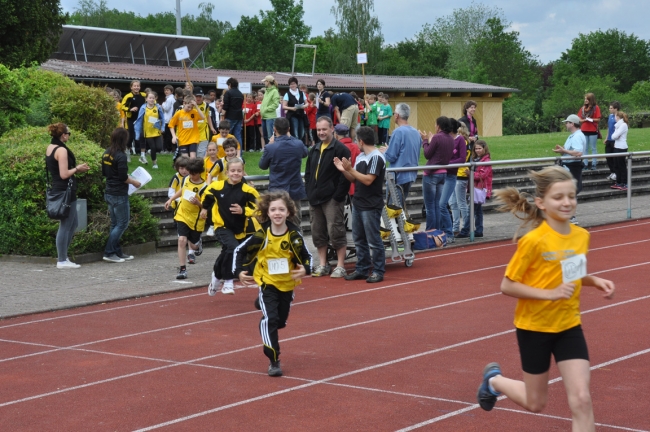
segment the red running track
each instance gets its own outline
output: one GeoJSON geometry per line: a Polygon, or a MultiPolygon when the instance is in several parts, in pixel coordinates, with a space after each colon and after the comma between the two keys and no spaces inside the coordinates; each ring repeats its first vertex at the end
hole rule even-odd
{"type": "MultiPolygon", "coordinates": [[[[256,289],[241,287],[235,296],[210,297],[201,289],[0,321],[0,430],[5,431],[251,430],[322,431],[342,430],[531,431],[570,430],[571,424],[566,395],[556,367],[552,366],[548,408],[541,414],[527,413],[506,398],[492,412],[484,412],[476,405],[475,394],[484,364],[498,360],[509,377],[522,375],[512,322],[515,300],[498,293],[505,266],[516,247],[509,241],[456,248],[418,255],[412,268],[390,264],[384,283],[374,285],[321,278],[306,278],[297,291],[287,328],[280,332],[284,378],[268,378],[257,325],[261,314],[252,307],[256,289]]],[[[650,341],[648,337],[650,294],[646,288],[650,270],[650,220],[593,228],[588,270],[616,281],[616,297],[608,302],[594,288],[585,288],[582,297],[583,325],[590,349],[592,369],[592,392],[598,430],[650,431],[650,341]]]]}

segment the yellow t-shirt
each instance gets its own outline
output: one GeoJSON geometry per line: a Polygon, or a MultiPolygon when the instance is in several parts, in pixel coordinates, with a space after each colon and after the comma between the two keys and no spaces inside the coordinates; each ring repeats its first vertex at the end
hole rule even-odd
{"type": "Polygon", "coordinates": [[[188,112],[183,109],[179,109],[174,115],[167,126],[173,128],[177,128],[176,131],[179,146],[186,146],[192,144],[198,144],[200,136],[198,126],[198,122],[200,118],[198,111],[195,108],[188,112]]]}
{"type": "Polygon", "coordinates": [[[210,131],[208,124],[209,119],[210,115],[209,105],[204,102],[196,107],[204,114],[205,118],[203,119],[199,119],[198,123],[199,133],[199,141],[209,141],[210,131]]]}
{"type": "MultiPolygon", "coordinates": [[[[579,254],[588,254],[590,234],[585,230],[572,224],[570,234],[564,235],[555,231],[544,221],[541,225],[521,238],[518,243],[517,250],[507,266],[505,276],[511,280],[539,289],[554,289],[563,283],[561,261],[579,254]]],[[[552,301],[528,299],[518,299],[515,314],[514,324],[519,329],[551,333],[557,333],[581,324],[579,302],[582,281],[578,280],[574,282],[576,286],[573,296],[569,299],[552,301]]]]}
{"type": "Polygon", "coordinates": [[[222,160],[218,159],[212,163],[209,156],[204,157],[204,172],[200,175],[204,181],[207,181],[208,174],[212,175],[213,179],[217,178],[216,177],[222,170],[219,163],[222,160]]]}
{"type": "MultiPolygon", "coordinates": [[[[217,134],[212,137],[211,142],[215,142],[216,143],[218,148],[217,157],[221,159],[225,157],[225,151],[223,148],[223,142],[228,138],[232,138],[236,140],[235,136],[231,134],[228,134],[226,138],[222,137],[221,134],[217,134]]],[[[240,144],[237,140],[237,147],[238,155],[240,154],[241,148],[240,144]]]]}
{"type": "MultiPolygon", "coordinates": [[[[172,189],[174,194],[178,192],[180,189],[184,178],[181,174],[177,172],[172,178],[169,184],[169,189],[172,189]]],[[[171,205],[172,209],[176,210],[181,199],[182,198],[179,198],[171,203],[171,205]]]]}
{"type": "Polygon", "coordinates": [[[160,119],[160,114],[158,109],[155,105],[151,108],[145,107],[145,111],[143,121],[143,129],[145,138],[153,138],[161,136],[161,131],[153,125],[160,119]]]}
{"type": "MultiPolygon", "coordinates": [[[[121,109],[122,105],[121,102],[116,102],[116,109],[117,109],[119,114],[119,118],[117,126],[120,127],[123,119],[125,118],[125,112],[121,109]]],[[[128,128],[126,121],[124,127],[127,128],[128,128]]]]}
{"type": "Polygon", "coordinates": [[[200,208],[186,200],[184,197],[187,190],[194,192],[197,198],[201,203],[203,194],[207,188],[207,184],[203,180],[198,184],[193,183],[188,175],[183,179],[181,187],[181,199],[175,212],[174,220],[185,223],[190,228],[195,231],[203,232],[205,223],[205,220],[200,218],[200,208]]]}

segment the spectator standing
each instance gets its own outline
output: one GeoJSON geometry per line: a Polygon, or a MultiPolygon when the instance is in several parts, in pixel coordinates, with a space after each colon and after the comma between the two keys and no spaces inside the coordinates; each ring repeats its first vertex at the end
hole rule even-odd
{"type": "Polygon", "coordinates": [[[72,179],[72,196],[70,202],[70,210],[68,216],[60,220],[59,228],[56,235],[57,265],[57,269],[71,269],[80,268],[78,264],[71,262],[68,257],[68,250],[78,224],[76,205],[77,180],[73,175],[89,171],[90,167],[85,163],[77,164],[74,153],[66,146],[71,134],[69,128],[63,122],[49,125],[48,130],[52,138],[50,144],[46,150],[46,167],[52,178],[51,183],[51,190],[57,192],[66,190],[70,179],[72,179]]]}
{"type": "MultiPolygon", "coordinates": [[[[405,103],[399,103],[395,109],[395,120],[396,128],[393,132],[390,144],[382,146],[380,150],[385,156],[386,161],[389,162],[392,168],[415,167],[419,165],[421,138],[419,132],[408,123],[410,115],[410,106],[405,103]]],[[[395,178],[402,206],[404,208],[406,198],[410,190],[411,186],[417,177],[417,171],[411,171],[407,172],[397,172],[395,178]]],[[[371,113],[374,109],[371,104],[368,119],[369,123],[372,119],[371,113]]],[[[374,116],[376,124],[376,110],[374,116]]]]}
{"type": "MultiPolygon", "coordinates": [[[[335,134],[335,138],[345,145],[350,152],[350,162],[353,168],[354,168],[356,161],[357,156],[361,153],[359,146],[349,137],[349,128],[343,124],[339,124],[334,127],[335,134]]],[[[350,186],[349,193],[351,200],[354,195],[355,191],[355,185],[353,180],[351,180],[351,184],[350,186]]]]}
{"type": "MultiPolygon", "coordinates": [[[[573,114],[567,117],[564,121],[567,130],[570,134],[563,147],[557,144],[553,151],[563,156],[571,156],[578,157],[583,155],[583,152],[586,147],[586,139],[580,128],[580,119],[577,115],[573,114]]],[[[576,192],[576,197],[582,189],[582,176],[583,164],[580,159],[569,159],[562,161],[562,165],[568,169],[576,181],[577,185],[576,192]]],[[[571,217],[571,224],[579,224],[575,215],[571,217]]]]}
{"type": "Polygon", "coordinates": [[[388,144],[388,132],[390,125],[390,120],[393,115],[392,109],[389,103],[389,95],[382,93],[379,97],[378,113],[377,111],[379,143],[382,144],[388,144]]]}
{"type": "Polygon", "coordinates": [[[257,103],[255,102],[253,94],[246,94],[246,102],[244,110],[245,129],[246,133],[245,132],[246,140],[244,150],[251,152],[255,151],[259,149],[259,143],[256,139],[256,121],[259,116],[259,112],[257,108],[257,103]]]}
{"type": "Polygon", "coordinates": [[[121,237],[128,227],[130,216],[130,206],[128,192],[130,183],[138,189],[142,184],[128,175],[128,166],[125,151],[130,134],[124,128],[116,128],[111,135],[111,144],[102,157],[102,174],[106,178],[105,199],[107,203],[111,222],[109,235],[102,260],[113,263],[121,263],[134,258],[133,256],[124,254],[119,244],[121,237]]]}
{"type": "Polygon", "coordinates": [[[385,250],[380,232],[381,217],[384,204],[382,191],[386,168],[384,156],[375,146],[374,131],[368,127],[360,127],[357,135],[360,147],[363,150],[357,158],[354,167],[348,159],[335,158],[334,163],[337,169],[342,172],[348,180],[355,183],[355,194],[352,204],[352,231],[358,259],[353,273],[345,276],[346,280],[366,279],[367,283],[383,282],[385,270],[385,250]],[[372,263],[372,273],[368,273],[372,263]]]}
{"type": "MultiPolygon", "coordinates": [[[[441,116],[436,119],[436,134],[420,132],[423,143],[424,155],[427,160],[427,165],[447,165],[453,154],[454,144],[454,140],[449,134],[451,131],[451,124],[447,117],[441,116]]],[[[424,170],[423,185],[423,195],[426,211],[426,230],[439,229],[441,220],[440,209],[439,204],[447,172],[444,168],[424,170]]]]}
{"type": "Polygon", "coordinates": [[[335,115],[340,119],[340,123],[344,124],[349,128],[352,139],[355,139],[355,131],[358,120],[358,115],[359,109],[355,98],[348,93],[339,93],[331,97],[331,103],[334,107],[335,115]]]}
{"type": "Polygon", "coordinates": [[[267,75],[262,81],[266,88],[260,110],[264,135],[265,143],[268,143],[273,134],[273,126],[275,119],[279,117],[276,112],[277,109],[280,102],[280,97],[275,79],[272,75],[267,75]]]}
{"type": "MultiPolygon", "coordinates": [[[[378,119],[377,121],[378,114],[378,110],[377,95],[371,94],[367,96],[365,103],[366,119],[366,125],[372,128],[375,134],[376,142],[380,143],[378,142],[378,119]]],[[[418,134],[418,143],[420,140],[418,134]]],[[[410,106],[409,111],[410,113],[410,106]]],[[[418,146],[419,149],[419,143],[418,146]]]]}
{"type": "Polygon", "coordinates": [[[308,104],[305,108],[306,113],[309,121],[309,146],[313,145],[317,142],[318,138],[316,131],[316,121],[317,109],[315,100],[317,96],[313,93],[309,93],[308,98],[308,104]]]}
{"type": "Polygon", "coordinates": [[[272,142],[267,145],[259,163],[259,169],[269,170],[269,191],[282,190],[287,192],[293,201],[296,208],[296,213],[291,221],[300,231],[301,219],[301,200],[307,199],[307,196],[301,175],[302,158],[307,157],[307,149],[301,141],[289,134],[289,123],[287,119],[280,118],[275,121],[274,126],[275,136],[272,142]]]}
{"type": "Polygon", "coordinates": [[[323,117],[323,116],[331,118],[331,113],[330,109],[332,93],[325,89],[325,81],[322,79],[317,79],[317,88],[318,92],[316,96],[317,118],[323,117]]]}
{"type": "MultiPolygon", "coordinates": [[[[627,137],[628,131],[628,118],[627,114],[621,111],[618,111],[615,117],[616,121],[615,130],[611,137],[615,141],[613,153],[624,153],[628,151],[627,137]]],[[[626,191],[627,189],[627,176],[626,157],[614,157],[615,169],[615,173],[617,181],[611,188],[626,191]]]]}
{"type": "Polygon", "coordinates": [[[241,132],[242,128],[242,107],[244,103],[244,96],[238,88],[238,79],[230,77],[226,82],[229,89],[224,93],[221,117],[230,121],[230,130],[240,144],[242,141],[242,136],[241,132]]]}
{"type": "MultiPolygon", "coordinates": [[[[458,168],[448,168],[442,193],[439,205],[441,213],[441,218],[440,229],[446,233],[448,243],[453,243],[454,239],[453,221],[448,206],[450,199],[454,193],[457,179],[458,168]]],[[[451,128],[450,136],[454,139],[454,145],[453,154],[448,164],[461,164],[466,162],[466,145],[464,137],[457,133],[460,124],[456,119],[450,118],[451,128]]]]}
{"type": "Polygon", "coordinates": [[[298,85],[298,81],[296,77],[290,77],[288,81],[289,89],[285,94],[282,102],[283,108],[286,113],[286,118],[290,123],[292,136],[301,140],[303,139],[305,130],[305,122],[307,118],[304,108],[307,102],[307,97],[305,93],[299,90],[298,85]]]}
{"type": "MultiPolygon", "coordinates": [[[[492,192],[492,182],[493,176],[492,167],[488,165],[476,166],[473,180],[474,184],[474,188],[482,189],[486,189],[486,199],[490,199],[492,192]]],[[[474,144],[471,157],[474,162],[486,162],[490,161],[490,153],[486,142],[482,140],[477,140],[474,144]]],[[[473,202],[474,210],[474,233],[475,237],[483,237],[483,216],[482,203],[473,202]]],[[[466,224],[458,236],[460,238],[465,238],[469,237],[470,224],[466,224]]],[[[473,201],[473,196],[469,199],[473,201]]]]}
{"type": "Polygon", "coordinates": [[[470,100],[465,103],[462,111],[463,115],[458,121],[465,124],[469,132],[470,147],[473,147],[474,142],[479,139],[478,128],[476,120],[474,116],[477,108],[477,104],[474,100],[470,100]]]}
{"type": "Polygon", "coordinates": [[[318,277],[329,274],[331,269],[327,259],[328,240],[337,253],[337,265],[331,277],[340,279],[346,275],[344,264],[347,242],[344,218],[344,206],[350,183],[334,164],[334,158],[350,160],[350,152],[344,144],[334,138],[334,129],[332,121],[329,117],[320,117],[317,122],[317,131],[321,141],[309,150],[305,171],[305,182],[310,214],[311,228],[313,242],[318,251],[319,263],[314,269],[311,276],[318,277]]]}
{"type": "MultiPolygon", "coordinates": [[[[614,140],[612,139],[612,135],[615,130],[615,126],[617,122],[616,118],[616,114],[620,111],[621,107],[620,103],[617,101],[612,101],[609,106],[608,129],[608,133],[607,137],[605,141],[605,153],[614,153],[614,140]]],[[[616,182],[615,163],[615,158],[606,158],[607,164],[610,170],[610,175],[606,178],[616,182]]]]}
{"type": "Polygon", "coordinates": [[[256,103],[257,114],[255,122],[256,126],[255,132],[256,134],[256,141],[258,150],[263,151],[266,143],[266,132],[262,130],[262,124],[261,107],[265,92],[264,89],[260,89],[256,94],[255,99],[256,103]]]}
{"type": "Polygon", "coordinates": [[[172,117],[174,113],[174,104],[176,100],[174,94],[174,88],[170,85],[166,85],[164,88],[165,100],[162,104],[163,115],[165,124],[163,135],[163,151],[168,153],[172,151],[171,133],[169,130],[168,124],[172,117]]]}
{"type": "MultiPolygon", "coordinates": [[[[455,237],[460,231],[460,221],[463,220],[463,227],[467,227],[467,231],[469,228],[469,211],[467,199],[468,183],[469,167],[458,168],[457,176],[456,187],[451,199],[456,201],[455,206],[451,201],[450,204],[453,215],[453,229],[455,237]]],[[[469,137],[469,131],[464,123],[459,122],[460,126],[459,131],[459,135],[463,136],[465,143],[465,147],[466,157],[465,162],[469,162],[471,155],[471,151],[469,137]]]]}
{"type": "MultiPolygon", "coordinates": [[[[597,142],[599,127],[599,123],[601,116],[601,112],[596,102],[595,94],[591,93],[587,93],[584,100],[584,104],[578,112],[578,115],[580,119],[580,128],[586,139],[586,146],[583,152],[585,155],[590,154],[597,154],[597,142]]],[[[591,170],[596,170],[597,159],[593,158],[591,160],[591,170]]],[[[589,163],[588,159],[583,159],[584,168],[587,169],[589,163]]]]}

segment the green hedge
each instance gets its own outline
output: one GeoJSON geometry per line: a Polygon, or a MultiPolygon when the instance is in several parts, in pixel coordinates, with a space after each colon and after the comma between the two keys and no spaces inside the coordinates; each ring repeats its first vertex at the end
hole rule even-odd
{"type": "MultiPolygon", "coordinates": [[[[56,256],[55,238],[59,223],[48,218],[45,211],[45,195],[46,181],[44,155],[50,139],[46,129],[38,126],[11,130],[0,139],[0,241],[0,254],[9,254],[43,256],[56,256]]],[[[69,145],[79,163],[86,162],[92,167],[88,173],[77,175],[79,188],[76,196],[88,200],[88,229],[76,234],[71,245],[70,255],[102,251],[107,241],[110,224],[106,203],[103,198],[104,180],[101,174],[100,162],[103,151],[97,144],[87,139],[85,135],[73,129],[69,145]]],[[[136,244],[158,240],[157,219],[150,214],[149,201],[133,194],[130,198],[131,210],[131,221],[122,238],[122,245],[136,244]]]]}

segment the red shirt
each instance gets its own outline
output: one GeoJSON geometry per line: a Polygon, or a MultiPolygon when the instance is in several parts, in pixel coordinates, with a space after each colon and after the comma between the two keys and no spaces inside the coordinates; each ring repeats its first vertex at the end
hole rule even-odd
{"type": "MultiPolygon", "coordinates": [[[[257,116],[255,122],[257,126],[262,125],[262,119],[261,115],[259,116],[257,116]]],[[[255,102],[256,108],[256,109],[259,113],[261,106],[261,102],[255,102]]]]}
{"type": "Polygon", "coordinates": [[[310,125],[310,129],[316,129],[316,120],[317,108],[313,102],[309,101],[308,100],[308,105],[306,106],[304,110],[308,117],[310,125]]]}
{"type": "MultiPolygon", "coordinates": [[[[254,103],[245,103],[243,108],[248,110],[248,111],[244,113],[244,119],[248,119],[258,111],[256,102],[252,102],[254,103]]],[[[255,126],[257,118],[253,117],[251,120],[245,123],[245,126],[255,126]]]]}
{"type": "MultiPolygon", "coordinates": [[[[342,143],[350,150],[350,161],[353,168],[355,165],[356,157],[361,153],[358,145],[352,141],[352,139],[348,137],[338,140],[342,143]]],[[[351,182],[349,193],[352,197],[354,194],[354,182],[351,182]]]]}
{"type": "MultiPolygon", "coordinates": [[[[593,122],[585,121],[581,123],[581,131],[584,132],[594,132],[592,133],[598,132],[598,123],[601,117],[601,113],[600,109],[597,104],[594,109],[593,113],[591,117],[594,121],[593,122]]],[[[583,121],[587,116],[584,107],[578,111],[578,115],[583,121]]]]}

